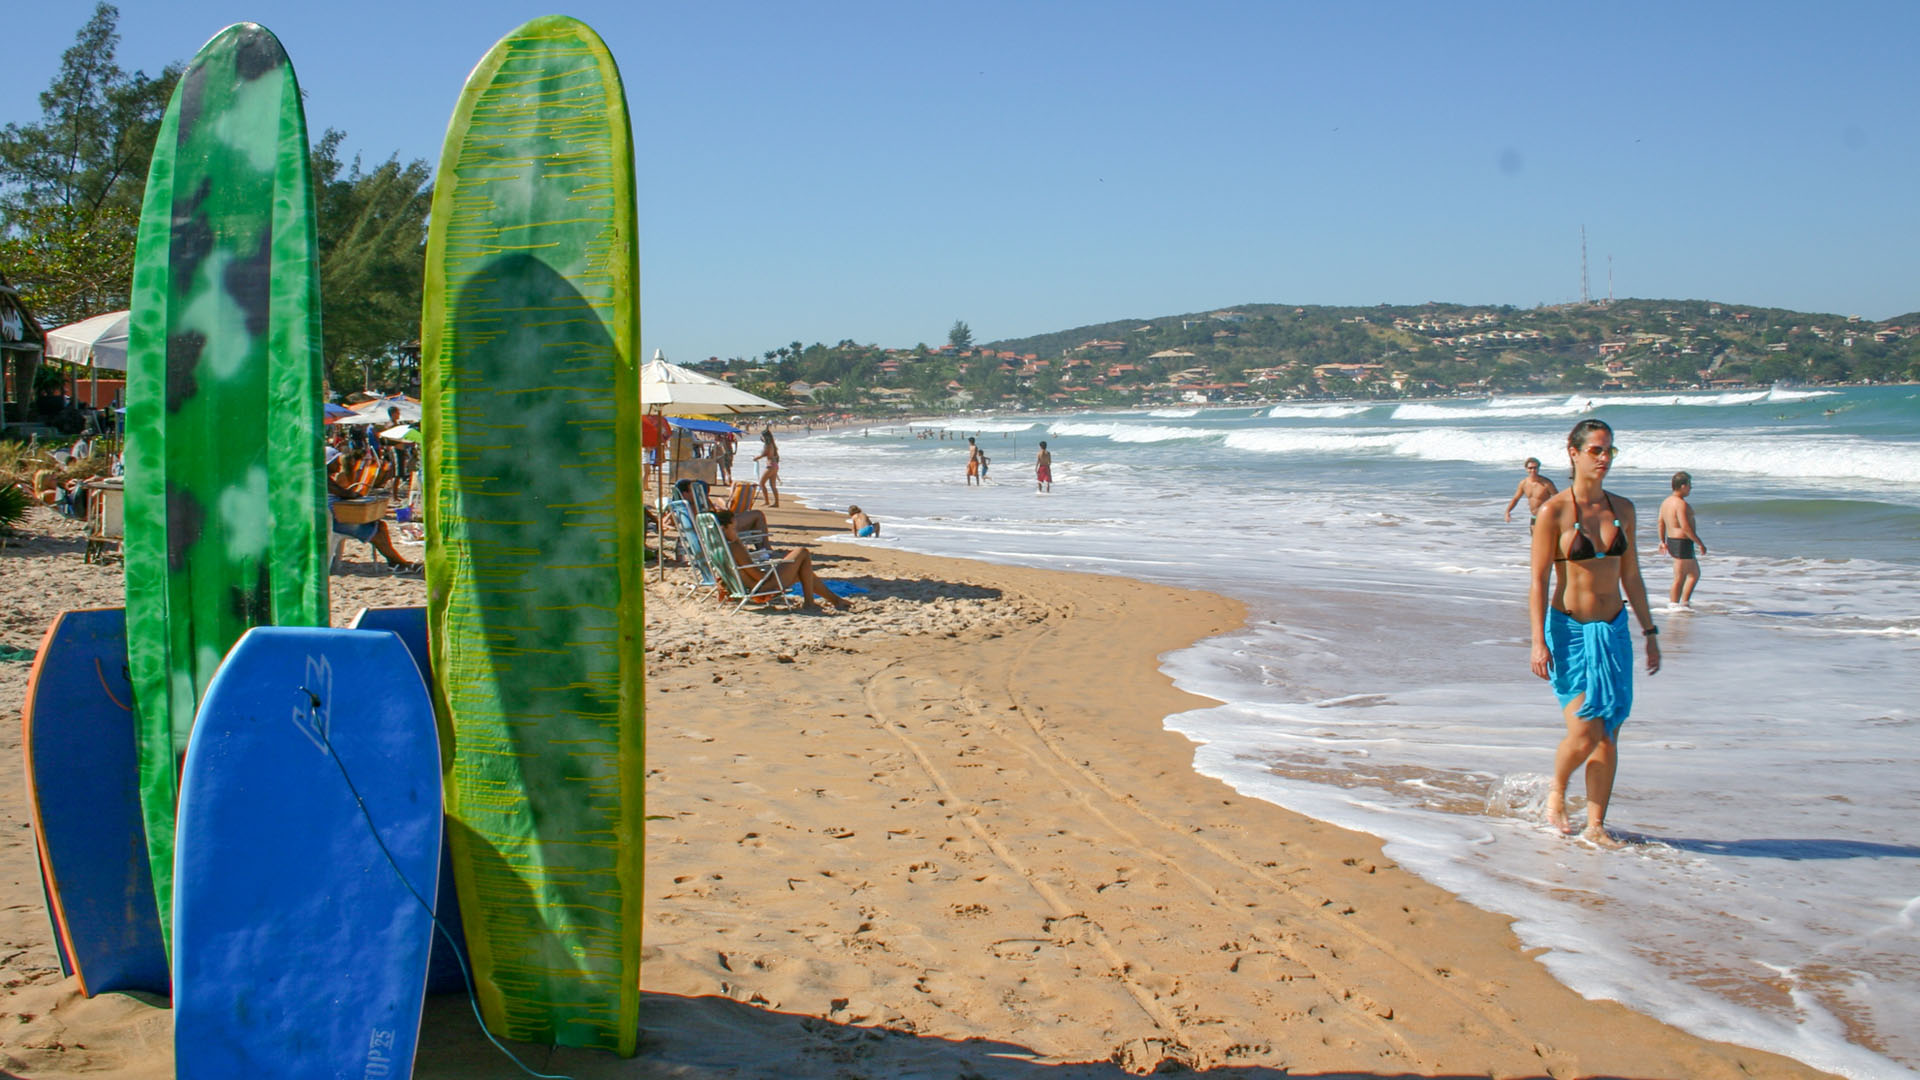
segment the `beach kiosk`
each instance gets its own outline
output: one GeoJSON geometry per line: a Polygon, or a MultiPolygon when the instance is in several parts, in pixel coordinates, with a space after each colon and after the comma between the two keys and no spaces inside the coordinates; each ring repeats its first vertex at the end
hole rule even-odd
{"type": "Polygon", "coordinates": [[[10,424],[28,423],[34,403],[34,386],[44,350],[44,334],[15,289],[0,272],[0,432],[4,432],[10,424]]]}

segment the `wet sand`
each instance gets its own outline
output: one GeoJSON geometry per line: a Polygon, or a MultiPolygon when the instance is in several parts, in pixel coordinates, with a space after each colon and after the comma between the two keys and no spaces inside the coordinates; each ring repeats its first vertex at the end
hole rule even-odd
{"type": "MultiPolygon", "coordinates": [[[[1241,623],[1240,606],[1222,597],[1102,577],[922,557],[877,546],[812,545],[821,575],[865,588],[848,614],[724,609],[686,593],[677,568],[648,593],[646,921],[641,1052],[637,1059],[515,1045],[533,1068],[581,1077],[1077,1077],[1194,1069],[1248,1076],[1467,1076],[1798,1077],[1822,1075],[1784,1058],[1696,1038],[1616,1005],[1579,999],[1520,949],[1503,918],[1470,907],[1385,861],[1376,841],[1238,795],[1191,770],[1191,745],[1161,727],[1162,716],[1199,704],[1158,673],[1157,656],[1241,623]]],[[[24,1077],[170,1077],[171,1024],[163,1001],[113,993],[86,1002],[56,968],[21,790],[18,723],[0,729],[0,1068],[24,1077]]],[[[118,567],[84,565],[77,528],[48,514],[0,554],[0,645],[32,649],[58,609],[120,604],[118,567]]],[[[430,999],[416,1076],[452,1078],[522,1075],[479,1036],[463,997],[430,999]]],[[[334,582],[336,623],[363,604],[421,603],[423,582],[376,571],[359,556],[334,582]]],[[[840,517],[790,507],[773,513],[777,548],[844,527],[840,517]]],[[[0,662],[0,713],[18,717],[28,664],[0,662]]]]}

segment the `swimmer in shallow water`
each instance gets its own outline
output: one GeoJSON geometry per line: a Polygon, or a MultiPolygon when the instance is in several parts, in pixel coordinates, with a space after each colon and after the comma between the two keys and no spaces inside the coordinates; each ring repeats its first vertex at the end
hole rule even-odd
{"type": "Polygon", "coordinates": [[[1541,474],[1541,463],[1538,458],[1530,457],[1524,463],[1526,474],[1519,483],[1505,511],[1505,520],[1510,522],[1512,511],[1523,497],[1528,501],[1530,515],[1529,528],[1533,528],[1542,504],[1558,492],[1556,485],[1549,479],[1541,474]]]}
{"type": "Polygon", "coordinates": [[[1670,605],[1690,607],[1691,594],[1700,577],[1699,563],[1696,554],[1707,554],[1707,547],[1698,535],[1695,514],[1687,499],[1691,489],[1691,475],[1683,471],[1674,474],[1671,483],[1673,493],[1661,504],[1658,517],[1658,532],[1661,550],[1670,556],[1674,564],[1674,577],[1670,592],[1670,605]]]}
{"type": "Polygon", "coordinates": [[[1621,847],[1604,825],[1618,763],[1618,734],[1632,707],[1633,655],[1626,608],[1632,606],[1644,636],[1648,674],[1659,671],[1658,629],[1651,616],[1634,541],[1635,505],[1604,490],[1603,482],[1617,452],[1611,427],[1596,418],[1576,423],[1567,440],[1573,485],[1542,504],[1531,546],[1529,606],[1532,641],[1529,669],[1550,683],[1562,708],[1565,733],[1556,753],[1547,809],[1549,823],[1564,835],[1573,832],[1566,811],[1566,790],[1573,772],[1584,765],[1587,802],[1583,838],[1601,846],[1621,847]]]}

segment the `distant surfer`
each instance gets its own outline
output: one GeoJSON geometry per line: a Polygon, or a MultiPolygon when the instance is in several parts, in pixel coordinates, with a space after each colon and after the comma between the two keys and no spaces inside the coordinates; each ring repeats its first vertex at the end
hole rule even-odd
{"type": "Polygon", "coordinates": [[[1537,521],[1540,508],[1546,501],[1558,492],[1557,486],[1549,479],[1540,474],[1541,464],[1538,458],[1530,457],[1524,463],[1526,474],[1520,481],[1505,511],[1505,520],[1511,522],[1511,512],[1523,497],[1528,501],[1530,515],[1530,532],[1537,521]]]}
{"type": "Polygon", "coordinates": [[[1571,488],[1550,498],[1540,509],[1531,544],[1529,606],[1532,673],[1550,682],[1561,706],[1566,733],[1557,750],[1547,802],[1548,822],[1561,833],[1571,833],[1565,801],[1571,774],[1584,763],[1587,825],[1580,835],[1589,842],[1610,847],[1621,846],[1603,827],[1618,762],[1617,737],[1632,705],[1634,659],[1626,607],[1635,611],[1644,637],[1648,674],[1659,671],[1660,653],[1634,541],[1636,520],[1634,504],[1604,491],[1603,482],[1617,451],[1610,426],[1599,419],[1577,422],[1567,440],[1573,473],[1571,488]]]}
{"type": "Polygon", "coordinates": [[[1670,592],[1670,604],[1690,607],[1690,598],[1701,574],[1696,554],[1707,554],[1707,547],[1698,535],[1695,514],[1687,499],[1691,489],[1690,473],[1681,470],[1672,476],[1672,494],[1665,499],[1660,507],[1657,524],[1661,549],[1673,559],[1674,577],[1670,592]]]}

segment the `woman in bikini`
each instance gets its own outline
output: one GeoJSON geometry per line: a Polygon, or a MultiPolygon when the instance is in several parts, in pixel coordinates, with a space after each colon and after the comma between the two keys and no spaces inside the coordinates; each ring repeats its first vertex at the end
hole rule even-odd
{"type": "Polygon", "coordinates": [[[1625,610],[1631,605],[1644,635],[1647,673],[1659,671],[1658,631],[1649,609],[1634,539],[1636,518],[1633,503],[1605,492],[1603,484],[1617,450],[1609,425],[1590,418],[1575,425],[1567,439],[1573,484],[1542,504],[1532,538],[1529,608],[1532,637],[1530,664],[1534,675],[1550,681],[1563,710],[1566,734],[1558,748],[1547,807],[1549,822],[1562,833],[1571,833],[1564,797],[1573,771],[1585,763],[1587,823],[1581,837],[1598,845],[1620,846],[1603,827],[1617,765],[1619,729],[1631,710],[1633,649],[1625,610]]]}
{"type": "Polygon", "coordinates": [[[763,500],[776,509],[780,505],[777,481],[779,473],[779,455],[772,431],[770,427],[763,430],[761,438],[762,444],[761,452],[755,455],[754,461],[765,461],[760,481],[763,500]]]}
{"type": "Polygon", "coordinates": [[[797,548],[783,554],[776,554],[772,561],[764,563],[754,560],[751,553],[740,540],[732,513],[722,510],[714,512],[735,563],[750,584],[755,580],[751,575],[763,573],[771,568],[782,588],[791,589],[796,583],[801,587],[802,609],[809,611],[819,610],[815,599],[823,601],[838,610],[847,610],[852,605],[830,590],[815,572],[808,549],[797,548]]]}

